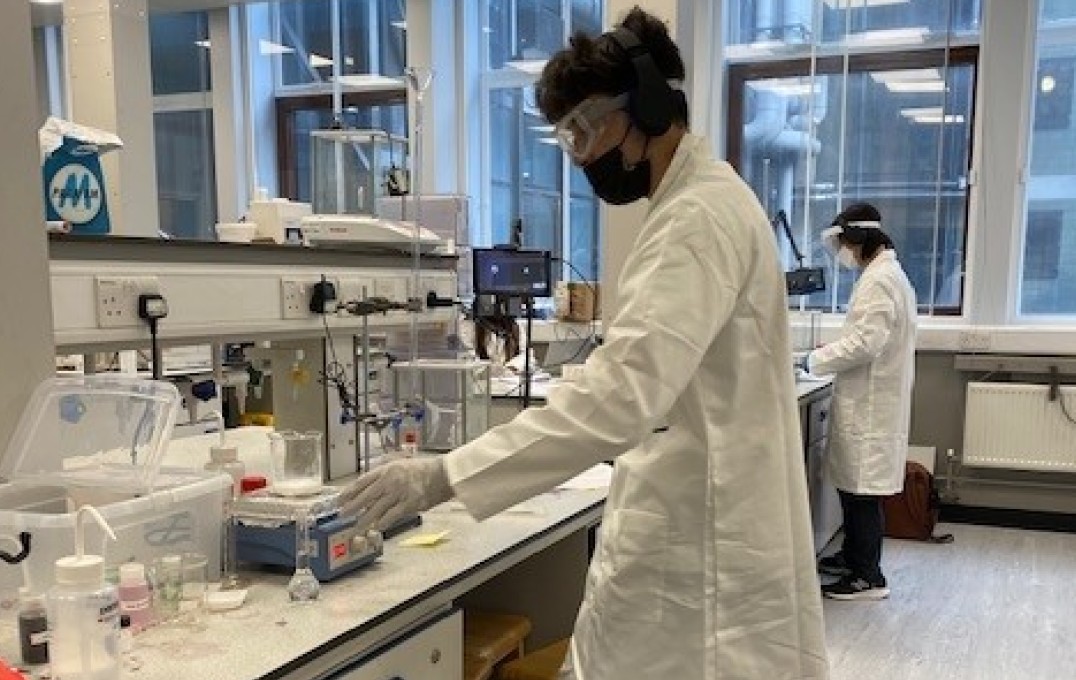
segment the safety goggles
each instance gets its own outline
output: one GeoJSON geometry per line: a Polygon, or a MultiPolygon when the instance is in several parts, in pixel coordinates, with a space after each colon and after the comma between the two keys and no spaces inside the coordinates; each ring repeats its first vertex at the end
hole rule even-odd
{"type": "Polygon", "coordinates": [[[587,158],[604,132],[608,113],[626,108],[629,98],[628,93],[612,97],[595,97],[584,100],[555,124],[554,131],[559,146],[576,161],[587,158]]]}
{"type": "Polygon", "coordinates": [[[832,254],[836,255],[840,247],[839,238],[844,232],[846,228],[859,228],[863,229],[870,228],[881,229],[881,222],[870,220],[872,221],[862,221],[844,222],[833,225],[822,231],[820,236],[824,247],[832,254]]]}

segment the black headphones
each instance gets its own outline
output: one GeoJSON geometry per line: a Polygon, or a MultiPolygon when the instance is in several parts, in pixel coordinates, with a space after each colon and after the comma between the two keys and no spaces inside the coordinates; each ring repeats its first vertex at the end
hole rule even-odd
{"type": "Polygon", "coordinates": [[[635,87],[629,91],[628,112],[635,125],[647,136],[660,136],[670,129],[674,115],[674,91],[654,61],[649,50],[631,30],[621,26],[606,35],[630,58],[636,77],[635,87]]]}

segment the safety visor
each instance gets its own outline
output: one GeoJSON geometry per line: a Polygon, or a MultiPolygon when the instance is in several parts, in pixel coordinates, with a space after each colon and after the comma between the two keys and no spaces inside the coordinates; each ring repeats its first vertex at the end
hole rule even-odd
{"type": "Polygon", "coordinates": [[[615,97],[599,96],[588,98],[579,104],[555,124],[554,130],[559,146],[576,161],[586,158],[604,131],[608,114],[615,111],[624,109],[627,105],[629,96],[626,92],[615,97]]]}
{"type": "Polygon", "coordinates": [[[839,236],[844,233],[845,228],[870,228],[881,229],[881,222],[870,220],[872,221],[859,221],[836,223],[821,232],[821,238],[824,246],[831,254],[836,255],[839,249],[839,236]]]}

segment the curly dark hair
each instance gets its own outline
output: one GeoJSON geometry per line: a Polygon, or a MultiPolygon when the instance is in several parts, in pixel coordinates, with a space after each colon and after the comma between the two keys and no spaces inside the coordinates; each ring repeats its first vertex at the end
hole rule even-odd
{"type": "MultiPolygon", "coordinates": [[[[614,96],[630,90],[636,83],[635,71],[625,53],[607,33],[593,38],[581,32],[570,38],[569,47],[556,53],[547,64],[537,85],[538,105],[546,119],[552,123],[557,122],[581,102],[591,96],[600,94],[614,96]]],[[[684,80],[686,72],[679,48],[673,41],[664,22],[636,6],[624,18],[619,25],[631,31],[648,50],[658,69],[669,80],[684,80]]],[[[676,92],[674,121],[686,125],[688,121],[688,106],[682,90],[676,92]]]]}

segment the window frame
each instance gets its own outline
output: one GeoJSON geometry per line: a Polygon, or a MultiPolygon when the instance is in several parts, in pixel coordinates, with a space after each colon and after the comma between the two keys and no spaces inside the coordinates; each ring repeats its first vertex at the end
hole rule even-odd
{"type": "MultiPolygon", "coordinates": [[[[772,58],[761,61],[727,62],[725,99],[726,103],[725,149],[728,162],[740,173],[742,166],[745,92],[749,82],[761,79],[808,77],[885,71],[968,66],[972,68],[972,90],[967,155],[967,172],[969,181],[965,191],[963,237],[963,259],[959,300],[955,306],[935,306],[930,301],[919,304],[919,316],[952,318],[965,316],[968,299],[968,280],[969,262],[972,255],[970,244],[974,186],[970,179],[976,166],[975,150],[977,110],[979,104],[978,89],[980,73],[980,47],[976,44],[960,44],[947,47],[902,48],[891,51],[872,51],[812,56],[802,53],[785,58],[772,58]]],[[[790,304],[790,308],[816,309],[800,305],[790,304]]],[[[824,312],[834,311],[823,307],[824,312]]]]}
{"type": "MultiPolygon", "coordinates": [[[[479,82],[479,138],[476,151],[479,159],[478,186],[478,199],[477,223],[471,229],[472,240],[477,245],[493,245],[493,222],[492,135],[491,102],[493,93],[500,90],[530,87],[537,83],[540,75],[506,65],[498,68],[491,65],[489,57],[489,41],[486,37],[479,48],[477,77],[479,82]]],[[[553,255],[564,260],[572,243],[572,201],[576,194],[572,189],[570,160],[565,156],[561,161],[558,187],[555,191],[535,190],[534,193],[556,195],[558,223],[553,239],[553,255]]],[[[594,265],[594,280],[600,280],[602,267],[601,246],[604,227],[600,202],[595,199],[595,229],[594,256],[587,266],[594,265]]],[[[566,1],[561,4],[563,36],[563,44],[567,44],[573,30],[571,24],[572,2],[566,1]]],[[[477,31],[483,31],[489,20],[490,4],[497,0],[484,0],[478,4],[476,15],[479,24],[472,28],[477,31]]],[[[576,274],[563,260],[554,271],[555,280],[575,280],[576,274]]],[[[523,192],[520,188],[520,178],[516,175],[517,202],[522,203],[523,192]]],[[[512,6],[510,11],[515,12],[515,0],[507,0],[512,6]]],[[[522,136],[521,130],[515,143],[520,143],[522,136]]],[[[552,306],[552,298],[546,302],[552,306]]]]}
{"type": "MultiPolygon", "coordinates": [[[[299,95],[278,95],[275,99],[277,167],[280,196],[297,201],[298,185],[297,152],[293,142],[295,129],[293,114],[299,111],[312,110],[333,111],[333,98],[331,94],[303,94],[299,95]]],[[[400,89],[354,92],[345,92],[342,96],[342,104],[344,108],[354,107],[358,108],[407,104],[407,90],[401,86],[400,89]]]]}

